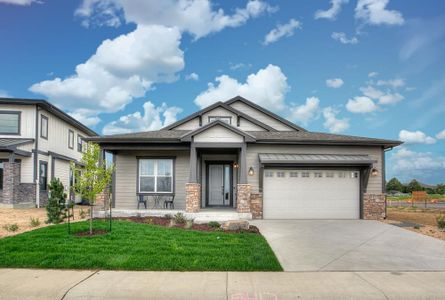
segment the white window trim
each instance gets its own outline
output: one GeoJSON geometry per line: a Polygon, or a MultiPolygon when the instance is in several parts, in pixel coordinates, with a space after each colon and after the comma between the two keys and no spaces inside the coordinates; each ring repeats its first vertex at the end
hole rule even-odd
{"type": "Polygon", "coordinates": [[[139,158],[138,161],[138,193],[143,194],[170,194],[174,193],[174,159],[172,158],[139,158]],[[167,160],[171,161],[171,167],[170,171],[171,175],[170,176],[162,175],[157,175],[158,167],[158,161],[160,161],[161,160],[167,160]],[[171,190],[169,191],[157,191],[157,181],[158,177],[162,177],[171,178],[171,190]],[[153,171],[154,175],[141,175],[141,161],[151,160],[154,161],[154,169],[153,171]],[[144,178],[142,177],[150,178],[154,178],[154,191],[141,191],[141,178],[144,178]]]}

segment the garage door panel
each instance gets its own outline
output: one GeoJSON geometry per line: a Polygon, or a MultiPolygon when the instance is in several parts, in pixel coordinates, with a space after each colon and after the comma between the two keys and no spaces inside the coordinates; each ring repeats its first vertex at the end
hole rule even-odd
{"type": "Polygon", "coordinates": [[[264,197],[263,210],[264,218],[273,219],[359,219],[359,171],[352,172],[325,170],[286,170],[272,169],[265,171],[264,186],[264,197]],[[303,173],[309,173],[309,177],[302,177],[303,173]],[[290,177],[292,171],[295,177],[290,177]],[[321,177],[315,177],[316,172],[321,177]],[[277,177],[278,174],[285,177],[277,177]],[[329,175],[333,177],[325,177],[329,175]]]}

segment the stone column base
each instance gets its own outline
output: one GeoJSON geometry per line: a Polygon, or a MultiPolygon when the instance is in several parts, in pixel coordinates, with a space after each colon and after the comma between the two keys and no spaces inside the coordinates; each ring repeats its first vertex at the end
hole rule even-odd
{"type": "Polygon", "coordinates": [[[240,213],[250,213],[250,205],[251,189],[251,185],[249,184],[237,184],[237,212],[240,213]]]}
{"type": "Polygon", "coordinates": [[[200,208],[201,196],[201,185],[198,183],[186,183],[186,212],[189,213],[195,213],[199,212],[200,208]]]}
{"type": "Polygon", "coordinates": [[[252,214],[252,218],[255,219],[262,219],[263,217],[263,198],[262,193],[251,193],[250,198],[250,209],[252,214]]]}
{"type": "Polygon", "coordinates": [[[363,196],[363,218],[369,220],[380,220],[386,218],[386,194],[371,194],[365,193],[363,196]]]}

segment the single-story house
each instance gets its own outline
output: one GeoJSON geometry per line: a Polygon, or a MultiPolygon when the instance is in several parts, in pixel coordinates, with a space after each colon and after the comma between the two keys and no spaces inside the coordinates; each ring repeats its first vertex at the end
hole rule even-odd
{"type": "Polygon", "coordinates": [[[114,208],[124,210],[138,209],[138,201],[141,197],[174,196],[175,208],[191,213],[207,210],[236,211],[243,214],[251,214],[252,218],[281,219],[377,219],[385,217],[385,152],[402,143],[398,141],[345,135],[311,132],[244,98],[238,96],[225,102],[218,102],[160,130],[93,137],[87,139],[100,144],[103,150],[112,153],[115,167],[112,189],[112,204],[114,208]]]}

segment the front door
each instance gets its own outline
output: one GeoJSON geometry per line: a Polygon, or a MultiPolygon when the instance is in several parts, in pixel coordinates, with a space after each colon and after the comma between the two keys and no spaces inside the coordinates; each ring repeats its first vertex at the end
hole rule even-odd
{"type": "Polygon", "coordinates": [[[230,206],[232,197],[232,165],[229,163],[220,164],[222,163],[209,163],[207,171],[208,171],[207,198],[207,206],[230,206]]]}

